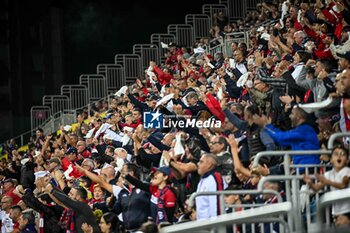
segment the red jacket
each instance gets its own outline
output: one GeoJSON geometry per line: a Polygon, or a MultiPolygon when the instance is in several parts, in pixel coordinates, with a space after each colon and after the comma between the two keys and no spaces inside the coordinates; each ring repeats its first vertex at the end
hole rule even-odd
{"type": "Polygon", "coordinates": [[[154,70],[157,75],[158,80],[162,86],[171,82],[169,81],[174,78],[173,77],[170,73],[166,73],[162,71],[159,67],[155,66],[154,69],[154,70]]]}
{"type": "Polygon", "coordinates": [[[62,166],[62,168],[65,172],[68,169],[69,165],[72,165],[73,170],[69,175],[75,178],[80,178],[78,177],[84,176],[84,174],[79,172],[75,167],[74,164],[65,157],[61,160],[62,166]]]}

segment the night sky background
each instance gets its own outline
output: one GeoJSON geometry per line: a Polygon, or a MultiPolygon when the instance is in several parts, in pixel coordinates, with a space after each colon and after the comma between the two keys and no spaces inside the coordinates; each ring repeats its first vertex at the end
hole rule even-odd
{"type": "Polygon", "coordinates": [[[97,65],[103,63],[113,63],[115,54],[127,53],[131,53],[133,45],[137,43],[150,43],[150,35],[153,33],[166,33],[168,24],[178,24],[185,23],[185,14],[201,13],[202,5],[206,3],[218,3],[214,0],[200,1],[190,1],[186,0],[168,1],[123,1],[109,0],[89,1],[75,0],[59,4],[64,10],[64,36],[66,68],[66,76],[68,83],[78,83],[78,78],[81,73],[94,73],[97,65]]]}
{"type": "Polygon", "coordinates": [[[0,42],[8,46],[9,56],[6,48],[0,47],[0,88],[9,90],[0,92],[0,98],[2,102],[2,109],[0,109],[0,120],[4,126],[0,130],[0,140],[2,141],[19,135],[31,129],[30,116],[30,107],[35,106],[41,106],[43,95],[59,95],[61,84],[78,84],[80,74],[95,74],[97,65],[114,63],[115,54],[132,53],[133,44],[149,44],[151,33],[167,33],[167,25],[172,24],[185,24],[185,14],[201,14],[203,4],[218,4],[218,0],[191,1],[187,0],[167,1],[133,1],[99,0],[0,0],[0,42]],[[55,22],[56,28],[50,27],[55,22]],[[10,15],[6,22],[6,14],[10,15]],[[54,16],[57,21],[53,21],[54,16]]]}

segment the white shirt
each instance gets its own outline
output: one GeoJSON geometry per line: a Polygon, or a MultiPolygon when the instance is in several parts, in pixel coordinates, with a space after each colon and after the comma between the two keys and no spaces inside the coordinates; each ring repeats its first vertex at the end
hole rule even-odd
{"type": "Polygon", "coordinates": [[[294,66],[294,70],[292,74],[292,77],[295,79],[293,80],[297,80],[299,77],[299,76],[302,72],[304,68],[305,67],[303,63],[299,63],[294,66]]]}
{"type": "MultiPolygon", "coordinates": [[[[338,172],[335,171],[335,169],[332,169],[332,170],[325,173],[324,175],[325,177],[333,182],[342,183],[344,177],[347,176],[349,177],[350,175],[350,168],[348,167],[344,167],[338,172]]],[[[350,212],[350,202],[348,201],[343,201],[345,202],[340,202],[333,204],[332,209],[332,214],[336,216],[341,214],[348,213],[350,212]]],[[[338,189],[332,186],[331,187],[331,191],[338,190],[338,189]]],[[[350,187],[350,183],[349,186],[347,187],[350,187]]]]}
{"type": "Polygon", "coordinates": [[[1,229],[1,233],[9,233],[13,231],[13,225],[14,225],[11,218],[9,217],[9,213],[8,215],[3,209],[0,213],[1,220],[2,224],[1,229]]]}
{"type": "MultiPolygon", "coordinates": [[[[212,218],[217,216],[217,195],[209,195],[207,196],[200,196],[196,197],[196,206],[197,220],[204,220],[212,218]]],[[[197,187],[197,191],[195,192],[202,192],[217,191],[217,184],[215,179],[213,175],[209,175],[208,177],[202,178],[201,179],[197,187]]]]}
{"type": "Polygon", "coordinates": [[[239,70],[241,74],[244,74],[248,72],[246,67],[244,63],[236,63],[234,59],[231,59],[229,60],[230,68],[237,69],[239,70]]]}

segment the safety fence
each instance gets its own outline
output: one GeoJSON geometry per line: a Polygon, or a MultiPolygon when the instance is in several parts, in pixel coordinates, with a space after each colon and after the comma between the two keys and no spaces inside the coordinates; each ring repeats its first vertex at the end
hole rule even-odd
{"type": "MultiPolygon", "coordinates": [[[[226,225],[234,225],[252,223],[256,223],[260,224],[262,223],[279,222],[284,225],[284,229],[286,229],[288,233],[288,226],[283,219],[280,218],[281,215],[285,215],[289,212],[291,208],[291,204],[288,202],[273,204],[246,210],[244,211],[221,215],[215,218],[202,221],[191,222],[178,224],[172,226],[166,227],[161,229],[160,233],[186,233],[190,231],[194,233],[205,232],[209,232],[226,233],[226,225]]],[[[252,233],[258,232],[253,228],[252,233]]]]}
{"type": "MultiPolygon", "coordinates": [[[[232,190],[212,192],[201,192],[193,193],[190,197],[189,201],[189,205],[192,209],[195,204],[195,199],[200,196],[210,196],[214,195],[219,197],[219,203],[220,213],[226,213],[227,208],[231,208],[232,212],[243,211],[262,206],[266,206],[266,204],[262,202],[263,203],[251,203],[229,204],[224,202],[224,196],[228,195],[245,196],[259,196],[266,197],[266,199],[270,199],[276,198],[278,204],[283,202],[283,197],[277,191],[268,189],[262,190],[232,190]]],[[[226,226],[228,228],[232,228],[233,233],[240,228],[242,232],[263,232],[265,231],[264,227],[267,227],[272,233],[273,229],[273,224],[268,223],[267,225],[264,225],[260,222],[256,224],[252,223],[253,224],[245,224],[245,223],[241,225],[233,224],[226,226]]],[[[282,215],[280,215],[278,220],[272,222],[279,222],[280,224],[278,227],[281,233],[285,231],[288,226],[284,220],[282,215]]],[[[287,228],[287,232],[291,232],[288,230],[287,228]]]]}
{"type": "Polygon", "coordinates": [[[148,68],[149,66],[149,62],[152,61],[156,62],[158,64],[160,63],[160,59],[159,50],[158,46],[153,44],[137,44],[133,45],[133,53],[139,55],[141,59],[141,69],[144,70],[148,68]]]}
{"type": "Polygon", "coordinates": [[[87,87],[88,91],[88,98],[89,102],[95,101],[107,96],[106,78],[102,75],[94,74],[83,74],[79,76],[79,81],[81,85],[85,85],[87,87]]]}
{"type": "Polygon", "coordinates": [[[232,21],[240,18],[244,18],[246,15],[248,9],[247,8],[247,1],[237,0],[220,0],[219,3],[222,4],[226,5],[228,9],[228,15],[230,20],[232,21]]]}
{"type": "Polygon", "coordinates": [[[218,38],[214,39],[209,42],[209,53],[213,55],[218,52],[222,52],[227,56],[231,57],[232,55],[232,51],[231,46],[233,42],[239,43],[243,42],[244,43],[249,44],[248,37],[248,33],[246,32],[236,32],[234,33],[227,33],[224,38],[218,38]]]}
{"type": "Polygon", "coordinates": [[[227,6],[224,4],[204,4],[202,7],[202,13],[205,14],[209,15],[211,18],[210,17],[211,23],[212,26],[213,24],[213,17],[221,12],[228,17],[229,13],[227,6]]]}
{"type": "Polygon", "coordinates": [[[188,24],[169,24],[167,28],[168,34],[172,34],[175,35],[177,45],[182,46],[189,47],[193,46],[194,42],[195,42],[194,33],[192,25],[188,24]]]}
{"type": "Polygon", "coordinates": [[[61,127],[59,126],[70,125],[71,125],[76,122],[76,111],[74,110],[65,110],[56,113],[50,116],[50,118],[45,121],[41,126],[41,127],[46,135],[56,131],[61,127]]]}
{"type": "Polygon", "coordinates": [[[245,0],[247,1],[247,5],[245,6],[247,6],[247,10],[256,10],[259,3],[260,4],[264,1],[262,0],[245,0]]]}
{"type": "Polygon", "coordinates": [[[61,88],[61,95],[68,96],[69,100],[69,105],[70,109],[77,109],[82,107],[88,104],[89,102],[89,91],[86,85],[62,85],[61,88]]]}
{"type": "Polygon", "coordinates": [[[122,65],[118,64],[99,64],[97,67],[97,74],[102,75],[106,78],[106,82],[107,90],[108,94],[113,93],[117,90],[119,89],[126,84],[124,67],[122,65]]]}
{"type": "Polygon", "coordinates": [[[115,63],[120,65],[122,66],[124,70],[125,80],[125,85],[129,85],[133,84],[136,80],[138,78],[142,75],[142,65],[140,55],[134,54],[119,54],[115,55],[115,63]]]}
{"type": "Polygon", "coordinates": [[[209,16],[205,14],[187,14],[185,17],[185,23],[193,26],[194,37],[196,41],[202,38],[208,38],[209,36],[209,32],[212,25],[211,20],[209,16]]]}
{"type": "Polygon", "coordinates": [[[327,218],[328,211],[324,211],[326,210],[333,205],[339,203],[345,203],[350,201],[350,188],[346,188],[348,189],[337,190],[330,192],[325,193],[320,199],[317,204],[317,209],[318,209],[316,217],[316,223],[314,227],[310,232],[314,233],[325,232],[349,232],[349,227],[347,228],[341,229],[335,229],[324,223],[325,222],[325,218],[327,218]]]}
{"type": "MultiPolygon", "coordinates": [[[[30,111],[31,119],[31,128],[32,130],[36,129],[46,121],[51,115],[51,108],[47,106],[32,106],[30,111]]],[[[23,145],[22,143],[21,145],[23,145]]]]}
{"type": "Polygon", "coordinates": [[[160,61],[160,62],[164,62],[166,57],[165,54],[168,53],[168,49],[166,46],[164,49],[164,46],[169,44],[170,42],[174,42],[175,44],[176,40],[175,35],[171,34],[159,33],[153,33],[155,34],[151,34],[150,40],[152,45],[153,44],[154,44],[158,46],[160,61]]]}
{"type": "Polygon", "coordinates": [[[70,101],[68,96],[62,95],[44,95],[42,99],[42,103],[45,107],[46,106],[50,107],[51,110],[50,115],[54,114],[61,111],[70,109],[70,101]]]}

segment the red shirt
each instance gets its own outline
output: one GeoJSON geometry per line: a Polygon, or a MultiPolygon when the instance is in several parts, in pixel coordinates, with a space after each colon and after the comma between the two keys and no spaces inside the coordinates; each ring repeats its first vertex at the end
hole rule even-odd
{"type": "MultiPolygon", "coordinates": [[[[170,207],[175,207],[176,201],[177,199],[174,193],[169,189],[165,194],[165,198],[164,199],[165,203],[165,207],[172,208],[170,207]]],[[[150,185],[150,193],[156,198],[158,198],[160,193],[158,186],[156,186],[150,185]]]]}
{"type": "Polygon", "coordinates": [[[13,188],[9,190],[8,191],[3,193],[3,196],[8,196],[12,198],[13,200],[13,205],[17,205],[17,203],[22,199],[13,193],[15,189],[16,188],[13,188]]]}

